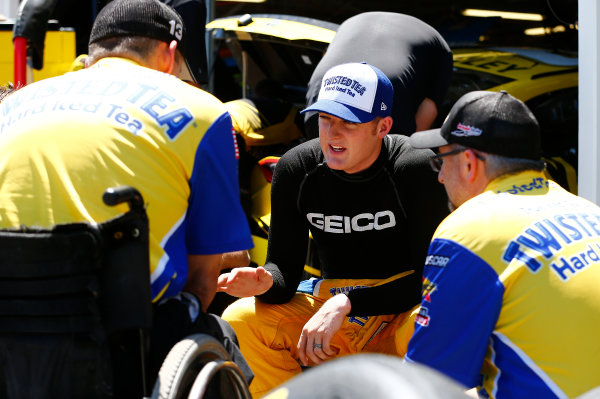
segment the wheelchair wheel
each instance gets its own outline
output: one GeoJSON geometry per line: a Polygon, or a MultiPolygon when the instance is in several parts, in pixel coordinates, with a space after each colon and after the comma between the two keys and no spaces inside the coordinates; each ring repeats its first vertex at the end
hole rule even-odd
{"type": "Polygon", "coordinates": [[[244,378],[238,367],[231,361],[227,352],[220,342],[211,336],[204,334],[194,334],[183,339],[173,347],[162,364],[151,398],[156,399],[175,399],[208,397],[213,398],[251,398],[244,378]]]}
{"type": "Polygon", "coordinates": [[[189,398],[203,398],[212,380],[219,372],[226,373],[227,378],[224,383],[229,383],[227,398],[251,399],[251,395],[249,391],[243,374],[236,364],[230,361],[217,360],[207,363],[202,369],[196,378],[190,392],[189,398]]]}

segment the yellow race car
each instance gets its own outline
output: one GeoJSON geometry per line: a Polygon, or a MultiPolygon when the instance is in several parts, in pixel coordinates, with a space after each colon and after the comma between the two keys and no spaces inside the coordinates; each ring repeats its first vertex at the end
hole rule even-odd
{"type": "Polygon", "coordinates": [[[542,49],[500,48],[453,49],[454,69],[452,80],[446,98],[445,106],[440,115],[446,115],[453,103],[466,92],[474,90],[490,90],[497,91],[504,90],[525,102],[535,115],[540,125],[543,139],[542,144],[548,172],[553,179],[572,192],[577,194],[577,181],[576,176],[578,141],[578,61],[576,54],[561,54],[542,49]]]}

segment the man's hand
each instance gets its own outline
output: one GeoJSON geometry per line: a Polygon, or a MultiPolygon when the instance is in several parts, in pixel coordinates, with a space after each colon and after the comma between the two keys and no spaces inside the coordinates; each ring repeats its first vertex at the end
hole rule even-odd
{"type": "Polygon", "coordinates": [[[319,310],[310,319],[305,325],[303,329],[298,343],[299,359],[303,365],[308,366],[309,359],[318,364],[335,356],[337,353],[330,345],[332,339],[340,328],[346,316],[351,310],[350,300],[346,295],[338,294],[326,301],[319,310]]]}
{"type": "Polygon", "coordinates": [[[234,268],[230,273],[224,273],[219,276],[218,282],[217,291],[222,291],[236,297],[248,297],[263,294],[273,285],[273,278],[270,272],[261,267],[254,268],[250,267],[234,268]]]}

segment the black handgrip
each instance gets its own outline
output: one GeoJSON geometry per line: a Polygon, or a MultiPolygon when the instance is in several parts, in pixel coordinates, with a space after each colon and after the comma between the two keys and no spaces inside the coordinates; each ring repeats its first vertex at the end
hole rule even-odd
{"type": "Polygon", "coordinates": [[[117,205],[124,202],[128,202],[130,210],[139,209],[139,210],[144,209],[144,201],[142,196],[138,190],[133,187],[129,186],[120,186],[118,187],[112,187],[107,189],[103,194],[103,201],[106,205],[113,206],[117,205]]]}

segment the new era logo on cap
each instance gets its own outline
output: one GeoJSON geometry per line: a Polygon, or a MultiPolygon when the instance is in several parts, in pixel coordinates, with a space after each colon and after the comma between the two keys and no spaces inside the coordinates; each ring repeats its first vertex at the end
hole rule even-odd
{"type": "Polygon", "coordinates": [[[348,121],[358,123],[368,122],[379,116],[385,117],[390,115],[390,111],[393,100],[393,87],[388,78],[377,68],[365,63],[350,63],[339,65],[329,69],[323,78],[317,102],[300,112],[317,111],[324,112],[348,121]]]}

